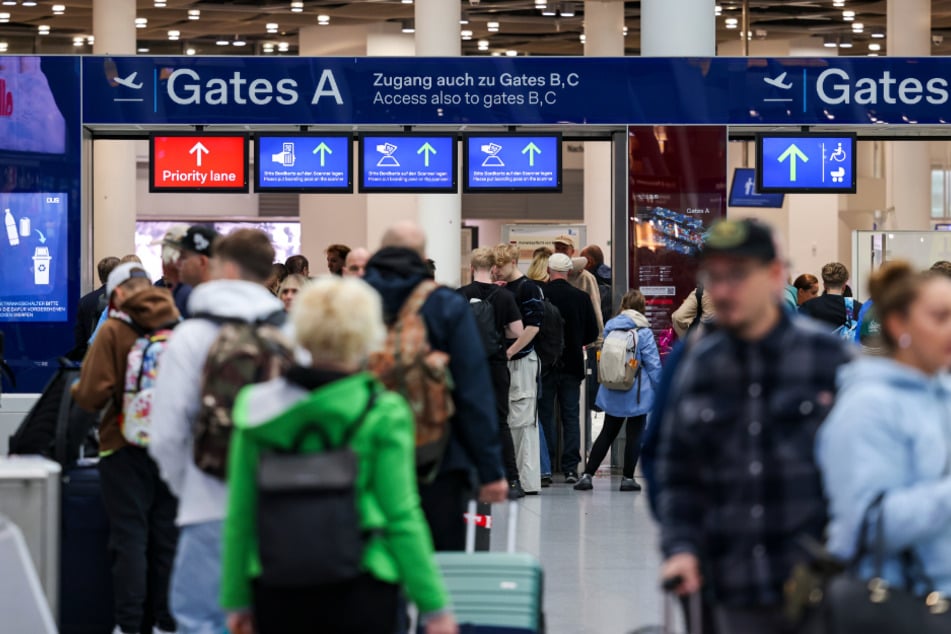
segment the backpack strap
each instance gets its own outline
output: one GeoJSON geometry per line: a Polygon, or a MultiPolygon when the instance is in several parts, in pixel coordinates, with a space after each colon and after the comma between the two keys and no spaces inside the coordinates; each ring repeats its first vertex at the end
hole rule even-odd
{"type": "Polygon", "coordinates": [[[410,294],[405,301],[399,312],[397,321],[402,321],[409,316],[420,312],[421,308],[432,293],[440,287],[435,281],[427,279],[419,283],[410,294]]]}

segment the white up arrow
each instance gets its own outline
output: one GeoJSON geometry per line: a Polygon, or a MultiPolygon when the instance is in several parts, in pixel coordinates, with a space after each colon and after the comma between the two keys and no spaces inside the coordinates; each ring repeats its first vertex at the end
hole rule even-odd
{"type": "Polygon", "coordinates": [[[196,154],[196,161],[197,167],[202,167],[202,153],[207,154],[211,152],[199,141],[189,150],[189,154],[196,154]]]}

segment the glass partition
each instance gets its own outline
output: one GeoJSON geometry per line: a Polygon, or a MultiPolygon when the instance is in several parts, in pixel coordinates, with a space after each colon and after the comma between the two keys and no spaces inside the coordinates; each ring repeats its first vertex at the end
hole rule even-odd
{"type": "Polygon", "coordinates": [[[951,232],[935,231],[854,231],[853,238],[852,288],[857,298],[863,301],[868,299],[867,283],[869,275],[887,261],[900,259],[909,261],[918,268],[927,269],[935,262],[941,260],[951,260],[951,232]]]}

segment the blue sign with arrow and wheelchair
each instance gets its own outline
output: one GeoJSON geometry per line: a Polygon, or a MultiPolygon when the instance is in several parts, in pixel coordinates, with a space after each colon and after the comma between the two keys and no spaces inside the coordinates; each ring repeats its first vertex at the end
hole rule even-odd
{"type": "Polygon", "coordinates": [[[823,136],[803,134],[785,134],[781,135],[762,135],[757,138],[757,190],[761,193],[856,193],[856,139],[854,135],[823,136]]]}

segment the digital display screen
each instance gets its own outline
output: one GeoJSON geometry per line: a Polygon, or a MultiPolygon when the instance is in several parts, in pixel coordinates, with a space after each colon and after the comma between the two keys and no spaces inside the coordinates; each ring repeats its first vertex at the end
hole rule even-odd
{"type": "Polygon", "coordinates": [[[150,192],[191,193],[213,192],[218,193],[246,193],[248,189],[248,137],[244,135],[232,135],[185,134],[179,135],[151,135],[150,140],[150,192]]]}
{"type": "Polygon", "coordinates": [[[360,192],[419,193],[454,193],[458,191],[456,179],[457,169],[457,158],[456,137],[452,135],[408,135],[367,135],[360,138],[359,154],[360,162],[360,192]]]}
{"type": "Polygon", "coordinates": [[[530,136],[526,135],[470,135],[465,138],[464,157],[464,192],[504,192],[515,191],[560,192],[562,188],[561,173],[561,135],[530,136]]]}
{"type": "Polygon", "coordinates": [[[294,192],[349,193],[353,192],[352,167],[352,137],[348,135],[302,135],[258,135],[256,139],[255,173],[255,190],[261,192],[294,192]]]}
{"type": "Polygon", "coordinates": [[[0,269],[0,322],[68,322],[67,304],[69,294],[68,281],[69,264],[67,256],[67,236],[68,214],[67,195],[63,193],[0,193],[0,216],[3,222],[2,236],[0,240],[0,260],[4,264],[0,269]]]}
{"type": "Polygon", "coordinates": [[[762,193],[856,193],[856,135],[841,134],[833,136],[821,136],[809,134],[785,134],[781,135],[761,135],[757,137],[757,190],[762,193]]]}
{"type": "Polygon", "coordinates": [[[784,194],[760,194],[756,188],[756,174],[755,169],[747,168],[737,168],[734,173],[728,205],[732,207],[775,208],[782,208],[784,201],[784,194]]]}

